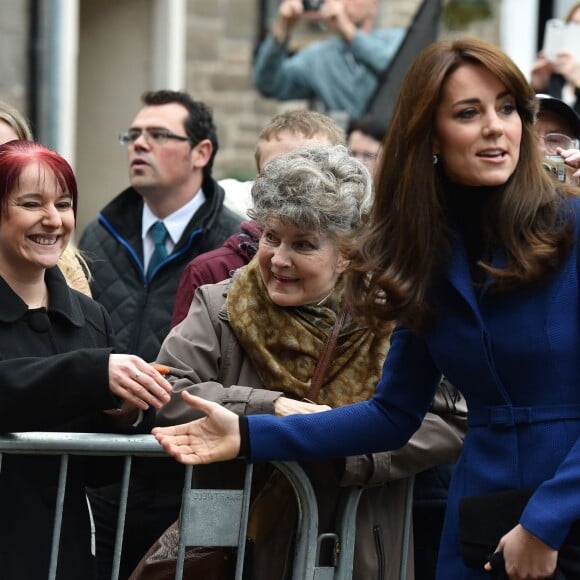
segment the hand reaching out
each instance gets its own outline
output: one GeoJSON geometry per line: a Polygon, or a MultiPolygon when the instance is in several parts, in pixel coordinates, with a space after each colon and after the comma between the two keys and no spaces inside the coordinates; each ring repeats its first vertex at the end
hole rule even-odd
{"type": "Polygon", "coordinates": [[[220,405],[189,394],[183,390],[182,397],[187,404],[205,414],[203,418],[183,424],[169,427],[155,427],[152,432],[167,453],[172,456],[178,461],[185,464],[204,464],[234,459],[239,455],[241,441],[238,416],[220,405]]]}
{"type": "Polygon", "coordinates": [[[146,410],[151,406],[157,410],[170,400],[170,395],[172,388],[169,382],[163,377],[161,373],[138,356],[122,354],[111,354],[109,358],[109,387],[112,394],[124,401],[120,411],[123,414],[136,409],[146,410]]]}

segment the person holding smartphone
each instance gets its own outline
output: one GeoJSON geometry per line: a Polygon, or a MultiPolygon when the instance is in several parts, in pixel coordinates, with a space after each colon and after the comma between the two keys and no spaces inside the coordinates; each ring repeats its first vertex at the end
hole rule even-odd
{"type": "MultiPolygon", "coordinates": [[[[544,53],[540,52],[531,72],[531,86],[539,93],[547,93],[562,100],[574,109],[580,115],[580,55],[565,51],[558,53],[555,60],[549,60],[544,53]]],[[[571,7],[564,19],[566,23],[580,23],[580,1],[571,7]]]]}
{"type": "Polygon", "coordinates": [[[254,66],[253,79],[256,89],[264,96],[280,100],[319,99],[327,111],[345,111],[351,119],[359,118],[365,111],[366,105],[377,87],[379,75],[385,70],[393,59],[405,35],[404,29],[396,28],[375,31],[374,22],[377,11],[377,0],[282,0],[271,32],[263,42],[258,51],[254,66]],[[292,55],[288,47],[292,32],[301,19],[316,20],[335,36],[314,42],[292,55]]]}

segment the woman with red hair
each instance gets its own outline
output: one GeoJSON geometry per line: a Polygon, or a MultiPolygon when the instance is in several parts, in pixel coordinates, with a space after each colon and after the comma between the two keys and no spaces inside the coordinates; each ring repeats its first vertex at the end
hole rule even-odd
{"type": "MultiPolygon", "coordinates": [[[[57,265],[74,229],[77,204],[77,185],[72,169],[64,158],[38,143],[15,140],[0,146],[0,427],[3,432],[39,430],[94,432],[148,430],[152,415],[148,409],[159,408],[168,398],[169,384],[158,372],[139,357],[112,353],[114,346],[110,320],[103,307],[83,294],[70,288],[57,265]]],[[[41,578],[47,576],[58,478],[58,459],[5,455],[0,476],[0,570],[5,578],[41,578]]],[[[79,458],[70,462],[63,516],[57,579],[91,578],[90,523],[84,489],[89,466],[79,458]]]]}

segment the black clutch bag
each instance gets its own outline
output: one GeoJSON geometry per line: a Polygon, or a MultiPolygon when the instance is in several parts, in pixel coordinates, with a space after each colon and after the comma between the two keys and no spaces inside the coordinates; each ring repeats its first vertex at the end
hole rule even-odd
{"type": "MultiPolygon", "coordinates": [[[[521,514],[535,489],[521,489],[504,491],[463,498],[460,502],[459,513],[461,554],[467,567],[481,568],[491,559],[495,573],[498,565],[503,568],[503,558],[499,557],[491,558],[502,536],[518,524],[521,514]]],[[[573,525],[558,554],[557,573],[554,577],[560,580],[580,579],[580,522],[576,521],[573,525]]],[[[503,569],[504,576],[495,574],[495,578],[507,578],[503,569]]]]}

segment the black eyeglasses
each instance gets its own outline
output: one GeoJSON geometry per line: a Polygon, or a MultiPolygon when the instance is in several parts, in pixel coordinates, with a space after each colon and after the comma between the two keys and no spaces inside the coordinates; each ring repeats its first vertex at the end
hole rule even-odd
{"type": "Polygon", "coordinates": [[[142,135],[148,144],[154,143],[158,145],[164,145],[168,140],[185,141],[190,141],[189,137],[175,134],[166,129],[153,127],[143,129],[133,128],[119,135],[119,141],[122,145],[127,146],[133,144],[142,135]]]}

